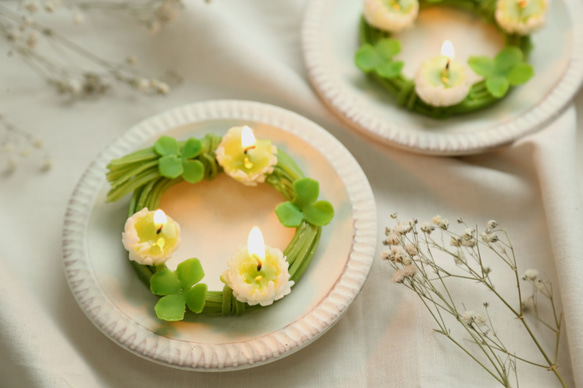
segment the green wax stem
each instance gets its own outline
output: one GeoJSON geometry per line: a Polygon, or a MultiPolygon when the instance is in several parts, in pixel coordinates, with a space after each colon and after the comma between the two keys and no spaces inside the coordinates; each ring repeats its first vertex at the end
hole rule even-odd
{"type": "Polygon", "coordinates": [[[415,84],[413,81],[409,81],[402,89],[398,95],[398,104],[402,106],[407,104],[409,101],[411,92],[415,93],[414,92],[415,84]]]}
{"type": "Polygon", "coordinates": [[[400,93],[400,89],[393,84],[390,80],[383,78],[375,74],[370,75],[382,86],[394,95],[398,95],[400,93]]]}
{"type": "Polygon", "coordinates": [[[222,303],[223,299],[223,292],[217,291],[207,291],[207,295],[206,300],[210,302],[211,303],[222,303]]]}
{"type": "Polygon", "coordinates": [[[107,197],[107,202],[112,202],[116,201],[120,199],[137,188],[145,184],[153,179],[161,177],[157,168],[151,168],[151,169],[144,171],[139,174],[134,178],[132,180],[128,181],[121,185],[110,190],[107,197]]]}
{"type": "Polygon", "coordinates": [[[278,152],[277,156],[278,160],[277,166],[280,167],[284,171],[285,171],[291,181],[294,181],[299,179],[305,177],[301,170],[289,155],[278,148],[278,152]]]}
{"type": "Polygon", "coordinates": [[[152,270],[152,267],[144,265],[142,265],[132,260],[130,262],[135,271],[142,282],[149,287],[150,281],[150,279],[155,271],[152,270]]]}
{"type": "Polygon", "coordinates": [[[139,163],[133,164],[129,167],[125,169],[120,170],[111,172],[112,173],[107,174],[107,178],[111,183],[111,187],[116,187],[120,185],[141,172],[156,166],[158,165],[158,160],[148,161],[150,162],[139,163]]]}
{"type": "Polygon", "coordinates": [[[406,107],[409,109],[412,109],[415,105],[419,99],[417,93],[413,91],[414,92],[410,93],[409,98],[406,103],[406,107]]]}
{"type": "Polygon", "coordinates": [[[206,153],[202,155],[201,154],[200,161],[202,162],[205,169],[205,179],[210,180],[214,179],[217,175],[219,171],[219,167],[214,158],[207,153],[206,153]]]}
{"type": "Polygon", "coordinates": [[[137,205],[138,200],[141,194],[142,189],[139,189],[135,190],[131,197],[128,212],[128,218],[130,217],[136,212],[135,209],[137,205]]]}
{"type": "MultiPolygon", "coordinates": [[[[138,200],[136,203],[135,207],[139,210],[140,210],[146,206],[146,201],[147,203],[148,196],[152,189],[154,185],[155,185],[161,180],[159,179],[153,179],[144,186],[141,192],[138,200]]],[[[149,209],[152,210],[154,209],[149,209]]]]}
{"type": "Polygon", "coordinates": [[[314,240],[318,235],[318,227],[309,224],[310,232],[305,234],[306,238],[302,239],[302,244],[298,244],[299,248],[295,259],[290,266],[289,271],[291,280],[297,279],[297,275],[298,269],[302,268],[306,260],[309,264],[311,257],[309,254],[311,246],[314,240]]]}
{"type": "Polygon", "coordinates": [[[202,313],[207,314],[219,314],[221,313],[223,298],[223,292],[215,291],[207,291],[206,299],[205,300],[205,304],[202,313]]]}
{"type": "Polygon", "coordinates": [[[308,267],[313,257],[318,246],[319,241],[321,234],[322,227],[316,227],[316,234],[313,238],[300,263],[302,263],[295,268],[294,274],[290,276],[290,280],[292,280],[295,282],[300,279],[303,274],[308,267]]]}
{"type": "MultiPolygon", "coordinates": [[[[304,221],[300,225],[296,230],[296,232],[290,243],[283,252],[284,255],[290,266],[290,269],[297,260],[301,259],[301,253],[302,249],[305,245],[309,244],[312,238],[310,234],[311,230],[308,223],[304,221]]],[[[291,268],[290,270],[291,275],[291,268]]]]}
{"type": "Polygon", "coordinates": [[[293,183],[287,179],[286,180],[287,176],[284,171],[276,167],[272,173],[266,179],[266,183],[270,184],[274,188],[279,192],[289,201],[293,200],[294,193],[293,188],[293,183]]]}
{"type": "Polygon", "coordinates": [[[148,161],[148,160],[157,159],[158,157],[152,146],[135,152],[118,159],[113,160],[106,166],[110,170],[115,170],[123,167],[129,164],[148,161]]]}
{"type": "Polygon", "coordinates": [[[274,167],[274,171],[266,178],[266,182],[276,189],[279,192],[288,200],[292,200],[294,195],[293,186],[294,181],[304,177],[304,174],[294,161],[282,150],[279,150],[277,155],[278,159],[277,165],[274,167]]]}
{"type": "Polygon", "coordinates": [[[177,178],[173,180],[168,179],[163,177],[160,181],[152,191],[145,205],[151,210],[158,209],[162,194],[166,192],[169,188],[183,181],[183,178],[177,178]]]}
{"type": "MultiPolygon", "coordinates": [[[[222,307],[221,312],[224,316],[229,314],[231,310],[231,306],[232,290],[227,284],[223,288],[222,303],[222,307]]],[[[205,306],[206,308],[206,304],[205,302],[205,306]]]]}

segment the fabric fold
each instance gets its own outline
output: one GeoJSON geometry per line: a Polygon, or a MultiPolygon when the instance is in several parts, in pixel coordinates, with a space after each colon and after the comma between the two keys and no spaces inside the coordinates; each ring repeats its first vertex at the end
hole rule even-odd
{"type": "Polygon", "coordinates": [[[583,214],[581,208],[581,194],[577,183],[578,177],[576,167],[576,111],[571,107],[544,130],[524,140],[533,144],[533,158],[538,175],[540,187],[556,269],[561,296],[575,382],[578,387],[583,386],[583,332],[579,329],[583,328],[583,304],[580,299],[583,294],[583,283],[581,279],[583,272],[583,261],[581,257],[583,250],[583,214]]]}

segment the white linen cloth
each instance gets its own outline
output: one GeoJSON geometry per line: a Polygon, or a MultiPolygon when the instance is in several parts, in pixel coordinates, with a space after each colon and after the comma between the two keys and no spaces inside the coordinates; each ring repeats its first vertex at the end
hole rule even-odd
{"type": "MultiPolygon", "coordinates": [[[[53,157],[54,168],[46,174],[37,173],[30,162],[23,162],[15,174],[0,176],[0,286],[0,387],[93,387],[116,386],[157,387],[216,386],[351,387],[358,386],[427,387],[494,387],[495,382],[453,345],[432,332],[433,324],[420,302],[409,291],[391,282],[392,270],[377,258],[361,293],[337,325],[317,341],[289,357],[261,367],[229,373],[194,373],[158,365],[129,353],[108,339],[86,318],[69,291],[61,265],[61,229],[67,201],[80,176],[95,156],[129,126],[166,109],[192,102],[223,98],[261,101],[294,111],[325,127],[349,149],[368,176],[377,200],[380,237],[394,210],[404,219],[428,220],[437,213],[449,218],[452,225],[459,216],[469,224],[483,225],[494,218],[510,232],[521,269],[538,268],[542,276],[552,280],[564,306],[566,330],[561,342],[560,370],[569,387],[583,386],[583,296],[582,227],[580,186],[583,178],[577,172],[576,134],[581,137],[583,126],[572,107],[546,129],[497,151],[475,156],[448,158],[415,155],[383,146],[348,129],[322,105],[308,82],[301,55],[300,28],[305,1],[253,2],[218,0],[210,4],[192,0],[178,19],[154,37],[115,18],[102,18],[78,30],[76,40],[94,45],[104,55],[121,57],[134,53],[144,69],[159,73],[171,67],[184,77],[185,82],[167,97],[144,97],[122,90],[100,100],[64,104],[14,58],[3,59],[0,71],[0,114],[44,139],[53,157]]],[[[529,372],[520,365],[521,387],[558,387],[553,375],[544,371],[529,372]]],[[[484,298],[472,288],[466,299],[479,307],[484,298]]],[[[583,97],[577,99],[577,109],[583,112],[583,97]]],[[[508,327],[515,326],[513,319],[505,320],[508,327]]],[[[520,350],[531,351],[519,341],[520,350]]],[[[378,256],[383,249],[379,239],[378,256]]]]}

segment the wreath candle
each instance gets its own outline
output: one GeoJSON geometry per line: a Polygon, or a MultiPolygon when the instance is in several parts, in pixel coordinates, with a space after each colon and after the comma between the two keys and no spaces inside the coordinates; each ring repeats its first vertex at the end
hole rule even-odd
{"type": "MultiPolygon", "coordinates": [[[[534,74],[534,69],[526,61],[532,46],[529,33],[541,24],[548,7],[545,0],[419,0],[419,7],[439,5],[457,7],[477,14],[500,29],[505,36],[506,47],[493,58],[482,56],[473,56],[468,59],[468,66],[483,79],[469,86],[469,91],[465,94],[465,87],[448,91],[455,97],[446,97],[439,85],[441,77],[434,77],[442,64],[443,58],[428,61],[421,68],[415,79],[411,79],[403,75],[404,62],[395,58],[401,52],[401,42],[393,37],[391,28],[375,22],[370,17],[370,0],[364,0],[364,8],[359,31],[361,45],[355,54],[354,60],[357,67],[367,74],[395,97],[397,104],[417,113],[440,119],[480,110],[496,103],[506,96],[511,87],[526,83],[534,74]],[[506,24],[504,20],[512,20],[506,24]]],[[[378,6],[375,12],[384,13],[387,18],[392,13],[388,5],[395,3],[387,0],[377,0],[385,7],[378,6]]],[[[459,73],[461,80],[465,70],[459,68],[453,73],[459,73]]],[[[448,89],[445,82],[441,82],[443,89],[448,89]]],[[[450,77],[444,77],[451,83],[454,80],[450,77]]],[[[381,15],[376,15],[375,20],[380,19],[381,15]]]]}
{"type": "Polygon", "coordinates": [[[243,247],[228,261],[229,269],[224,271],[221,280],[231,288],[237,300],[247,303],[251,306],[256,305],[267,306],[289,294],[295,282],[289,280],[290,276],[288,269],[289,265],[286,261],[282,251],[265,245],[261,232],[258,227],[254,227],[249,234],[247,247],[243,247]]]}
{"type": "Polygon", "coordinates": [[[364,0],[364,16],[369,24],[378,28],[397,33],[412,26],[417,16],[419,8],[418,0],[364,0]]]}
{"type": "Polygon", "coordinates": [[[439,107],[455,105],[464,100],[469,92],[470,88],[466,72],[466,66],[459,62],[453,60],[454,56],[454,50],[453,45],[448,39],[443,43],[441,51],[442,55],[425,61],[420,68],[415,77],[415,90],[421,99],[425,102],[430,105],[439,107]]]}
{"type": "Polygon", "coordinates": [[[127,219],[122,238],[123,244],[129,252],[130,262],[139,277],[159,299],[154,308],[157,317],[162,320],[177,321],[184,318],[187,309],[196,314],[241,314],[250,309],[268,306],[288,294],[310,264],[318,246],[322,228],[334,218],[334,209],[328,201],[319,200],[319,182],[305,176],[290,156],[275,147],[269,139],[255,139],[250,127],[244,132],[244,127],[235,127],[230,129],[224,137],[208,134],[201,139],[191,138],[183,142],[167,136],[161,136],[152,147],[146,148],[112,161],[108,166],[107,178],[111,185],[106,201],[117,201],[131,193],[127,219]],[[252,250],[251,243],[227,261],[229,268],[221,277],[225,285],[221,291],[209,290],[202,281],[205,275],[202,262],[194,257],[181,262],[174,271],[169,270],[164,263],[180,243],[180,228],[176,222],[157,210],[162,194],[171,187],[181,182],[195,184],[203,179],[211,180],[223,171],[244,185],[268,184],[282,194],[286,200],[276,207],[275,213],[282,225],[295,229],[294,237],[283,251],[269,246],[252,250]]]}
{"type": "Polygon", "coordinates": [[[251,128],[247,126],[231,128],[223,138],[219,146],[216,151],[216,156],[219,163],[227,174],[243,184],[252,186],[265,181],[265,176],[273,171],[273,167],[277,162],[277,148],[271,144],[269,140],[264,139],[257,141],[251,128]]]}
{"type": "Polygon", "coordinates": [[[542,26],[544,22],[546,13],[548,6],[547,0],[497,0],[495,17],[498,24],[506,31],[511,33],[515,33],[519,35],[528,35],[542,26]]]}
{"type": "Polygon", "coordinates": [[[129,253],[129,259],[143,265],[159,265],[165,263],[179,246],[181,241],[180,236],[180,227],[175,221],[165,215],[162,210],[150,211],[145,207],[127,219],[122,236],[122,241],[125,248],[129,253]]]}

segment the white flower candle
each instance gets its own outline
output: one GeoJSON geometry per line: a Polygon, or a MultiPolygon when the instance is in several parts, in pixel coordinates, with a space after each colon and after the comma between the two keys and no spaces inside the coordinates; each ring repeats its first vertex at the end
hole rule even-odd
{"type": "Polygon", "coordinates": [[[442,55],[437,57],[432,58],[424,62],[416,74],[415,79],[415,90],[419,97],[426,103],[433,106],[440,107],[455,105],[465,99],[471,87],[467,75],[467,67],[463,64],[453,60],[454,54],[454,49],[451,41],[445,41],[442,46],[442,55]]]}
{"type": "Polygon", "coordinates": [[[273,167],[277,164],[277,149],[269,140],[263,139],[257,140],[254,135],[252,130],[247,126],[231,128],[223,138],[216,151],[216,157],[218,162],[223,168],[226,173],[241,183],[252,186],[265,181],[265,177],[273,171],[273,167]]]}
{"type": "Polygon", "coordinates": [[[263,237],[258,227],[254,227],[250,232],[247,246],[240,249],[228,262],[229,269],[224,271],[221,278],[233,291],[234,295],[238,301],[254,305],[268,306],[290,293],[294,282],[289,280],[288,264],[281,250],[264,245],[263,237]]]}
{"type": "Polygon", "coordinates": [[[181,242],[179,225],[161,210],[150,211],[146,208],[142,209],[127,219],[122,237],[122,241],[125,248],[129,253],[129,259],[143,265],[160,265],[170,258],[172,253],[177,249],[181,242]]]}
{"type": "Polygon", "coordinates": [[[364,8],[363,13],[366,20],[370,25],[383,30],[396,33],[412,26],[418,14],[419,6],[418,0],[364,0],[364,8]]]}
{"type": "Polygon", "coordinates": [[[534,31],[543,25],[548,7],[547,0],[498,0],[496,6],[495,18],[499,26],[508,33],[523,35],[527,35],[534,31]]]}

